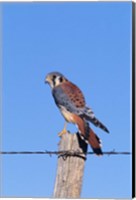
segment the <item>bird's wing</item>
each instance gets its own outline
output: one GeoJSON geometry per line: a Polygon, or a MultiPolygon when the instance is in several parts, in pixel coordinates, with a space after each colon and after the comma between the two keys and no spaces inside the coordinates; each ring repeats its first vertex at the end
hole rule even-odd
{"type": "Polygon", "coordinates": [[[65,107],[66,110],[72,113],[79,115],[83,114],[85,106],[85,100],[83,95],[79,88],[73,84],[68,82],[66,82],[54,88],[52,91],[53,96],[58,107],[65,107]]]}
{"type": "Polygon", "coordinates": [[[59,108],[65,108],[66,110],[79,116],[82,118],[84,118],[89,121],[93,123],[95,126],[99,127],[105,131],[109,133],[108,129],[96,118],[92,110],[93,109],[91,109],[85,105],[85,100],[83,95],[80,89],[75,85],[70,82],[66,82],[56,87],[52,90],[52,93],[54,97],[56,103],[59,108]]]}
{"type": "Polygon", "coordinates": [[[97,119],[94,114],[92,110],[91,108],[90,110],[90,108],[86,106],[84,110],[84,114],[81,116],[83,117],[87,120],[91,122],[96,126],[102,129],[106,132],[109,133],[109,131],[106,126],[97,119]]]}

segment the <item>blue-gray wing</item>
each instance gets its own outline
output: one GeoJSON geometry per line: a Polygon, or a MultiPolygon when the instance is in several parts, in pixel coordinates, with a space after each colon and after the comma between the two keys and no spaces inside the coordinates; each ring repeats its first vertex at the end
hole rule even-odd
{"type": "Polygon", "coordinates": [[[55,87],[52,91],[52,94],[54,98],[56,104],[59,108],[64,107],[65,107],[66,110],[70,112],[74,113],[78,115],[82,115],[84,111],[84,106],[83,108],[79,108],[75,106],[75,105],[71,100],[69,97],[69,95],[67,95],[64,91],[64,90],[61,86],[57,86],[59,87],[55,87]]]}
{"type": "Polygon", "coordinates": [[[61,85],[54,88],[52,91],[53,96],[55,101],[57,105],[60,109],[64,107],[66,110],[77,115],[81,115],[80,116],[88,121],[92,122],[94,125],[99,127],[104,130],[104,131],[109,132],[107,128],[96,118],[91,108],[90,108],[85,105],[85,101],[83,96],[80,90],[74,85],[70,86],[65,84],[64,86],[61,85]],[[65,85],[65,89],[64,87],[65,85]],[[74,87],[74,91],[73,89],[74,87]],[[81,101],[78,101],[79,100],[81,101]]]}

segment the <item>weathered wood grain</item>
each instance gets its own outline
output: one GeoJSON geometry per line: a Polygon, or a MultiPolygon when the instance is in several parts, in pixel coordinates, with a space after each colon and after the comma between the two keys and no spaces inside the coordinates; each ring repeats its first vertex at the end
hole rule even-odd
{"type": "Polygon", "coordinates": [[[60,141],[59,146],[59,151],[68,151],[72,152],[73,151],[77,151],[84,152],[84,154],[81,154],[81,157],[75,156],[60,155],[58,158],[58,162],[56,178],[55,184],[53,197],[56,198],[79,198],[81,193],[82,184],[83,178],[84,169],[85,161],[86,157],[87,145],[80,137],[78,134],[71,134],[67,132],[67,133],[63,135],[60,141]]]}

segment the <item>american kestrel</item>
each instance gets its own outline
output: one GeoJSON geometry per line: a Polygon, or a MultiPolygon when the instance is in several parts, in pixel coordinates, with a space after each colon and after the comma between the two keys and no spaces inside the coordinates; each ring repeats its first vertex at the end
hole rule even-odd
{"type": "Polygon", "coordinates": [[[66,121],[63,129],[59,134],[59,136],[67,132],[66,127],[67,122],[75,124],[78,128],[78,131],[82,139],[83,139],[90,144],[95,154],[100,155],[102,155],[101,144],[100,140],[99,138],[89,126],[89,125],[88,121],[92,122],[95,126],[99,127],[108,133],[109,133],[108,129],[96,118],[91,108],[89,108],[86,104],[85,99],[82,92],[81,91],[77,86],[68,80],[65,76],[58,72],[53,72],[46,75],[45,82],[49,84],[52,90],[52,94],[54,98],[55,102],[66,121]]]}

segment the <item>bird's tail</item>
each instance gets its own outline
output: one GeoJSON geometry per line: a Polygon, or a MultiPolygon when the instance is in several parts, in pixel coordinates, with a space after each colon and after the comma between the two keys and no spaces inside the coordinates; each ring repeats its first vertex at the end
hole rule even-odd
{"type": "Polygon", "coordinates": [[[87,143],[89,143],[95,154],[98,155],[98,156],[104,154],[102,153],[101,144],[101,140],[99,138],[89,126],[89,124],[85,119],[83,120],[82,121],[82,125],[84,125],[84,129],[83,126],[81,128],[81,123],[77,124],[78,126],[81,139],[82,139],[87,143]]]}
{"type": "Polygon", "coordinates": [[[88,142],[96,155],[101,155],[103,154],[101,148],[101,142],[99,138],[93,131],[90,127],[89,124],[85,118],[81,118],[81,117],[74,114],[72,115],[74,116],[72,116],[74,120],[73,123],[74,123],[78,126],[79,134],[82,140],[83,139],[87,144],[88,142]]]}
{"type": "Polygon", "coordinates": [[[89,136],[88,141],[91,146],[93,150],[96,155],[102,155],[103,153],[102,152],[101,145],[101,141],[98,136],[94,133],[92,129],[90,127],[90,132],[89,136]]]}
{"type": "Polygon", "coordinates": [[[81,139],[82,139],[87,143],[89,143],[94,153],[99,156],[102,155],[103,155],[101,147],[101,141],[99,137],[95,134],[91,128],[90,129],[88,138],[84,137],[84,135],[80,134],[81,139]]]}

